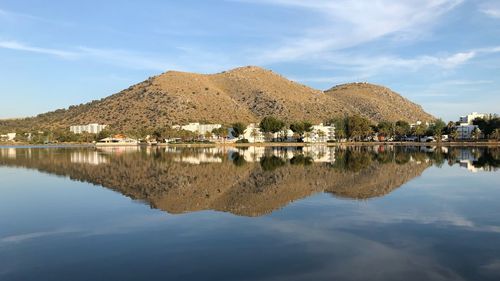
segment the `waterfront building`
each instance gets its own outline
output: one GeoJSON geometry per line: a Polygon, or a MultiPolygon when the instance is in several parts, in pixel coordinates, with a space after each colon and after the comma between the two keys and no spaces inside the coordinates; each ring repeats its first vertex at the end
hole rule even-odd
{"type": "Polygon", "coordinates": [[[212,130],[217,129],[222,127],[222,125],[220,124],[206,124],[194,123],[190,123],[186,125],[176,125],[172,126],[173,129],[189,131],[192,132],[197,133],[200,135],[204,135],[209,132],[212,132],[212,130]]]}
{"type": "Polygon", "coordinates": [[[253,123],[250,123],[245,130],[243,135],[242,138],[246,139],[251,143],[261,143],[265,141],[265,137],[264,135],[257,124],[253,123]]]}
{"type": "Polygon", "coordinates": [[[91,123],[93,124],[70,126],[70,131],[74,133],[75,134],[81,134],[85,132],[95,134],[97,134],[104,130],[107,126],[108,125],[102,125],[95,123],[91,123]]]}
{"type": "Polygon", "coordinates": [[[334,125],[328,126],[323,125],[323,123],[318,124],[320,125],[313,125],[312,128],[311,132],[307,133],[306,132],[306,137],[304,138],[304,142],[318,143],[331,141],[335,140],[335,127],[334,125]]]}
{"type": "Polygon", "coordinates": [[[467,140],[472,139],[472,136],[475,129],[479,129],[477,125],[471,125],[466,123],[462,123],[454,128],[456,129],[458,135],[458,139],[463,140],[467,140]]]}
{"type": "Polygon", "coordinates": [[[465,116],[461,116],[459,119],[460,124],[465,124],[472,125],[474,120],[478,118],[485,118],[486,114],[481,114],[476,112],[472,112],[472,113],[465,116]]]}
{"type": "Polygon", "coordinates": [[[0,139],[3,141],[14,141],[16,137],[17,134],[15,133],[6,133],[8,134],[0,135],[0,139]]]}
{"type": "Polygon", "coordinates": [[[110,137],[102,139],[96,143],[96,146],[135,146],[139,144],[139,141],[135,139],[129,138],[123,135],[120,134],[110,137]]]}

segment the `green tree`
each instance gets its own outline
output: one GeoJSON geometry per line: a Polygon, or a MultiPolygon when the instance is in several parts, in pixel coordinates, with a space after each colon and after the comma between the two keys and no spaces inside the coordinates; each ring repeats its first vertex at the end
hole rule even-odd
{"type": "Polygon", "coordinates": [[[261,131],[267,134],[276,133],[280,132],[285,126],[285,125],[284,121],[283,121],[271,116],[269,116],[263,118],[259,125],[261,131]]]}
{"type": "Polygon", "coordinates": [[[302,139],[303,138],[305,133],[307,132],[311,132],[313,128],[313,127],[312,123],[306,121],[304,122],[294,122],[288,127],[302,139]]]}
{"type": "Polygon", "coordinates": [[[473,119],[473,124],[478,126],[482,133],[486,136],[490,136],[496,129],[500,129],[500,118],[495,115],[489,115],[489,116],[483,119],[484,118],[478,118],[474,120],[473,119]]]}
{"type": "Polygon", "coordinates": [[[456,125],[455,126],[455,122],[451,121],[449,121],[446,126],[445,131],[446,134],[451,134],[451,133],[454,129],[456,125]]]}
{"type": "Polygon", "coordinates": [[[392,137],[394,134],[395,128],[393,123],[388,121],[382,121],[377,125],[376,129],[379,135],[381,135],[388,138],[392,137]]]}
{"type": "Polygon", "coordinates": [[[472,138],[475,140],[479,140],[481,135],[481,133],[480,129],[476,128],[474,128],[474,130],[472,132],[472,138]]]}
{"type": "Polygon", "coordinates": [[[436,139],[439,143],[441,141],[442,137],[443,131],[446,127],[446,125],[442,119],[437,119],[431,127],[432,134],[436,139]]]}
{"type": "Polygon", "coordinates": [[[370,122],[369,120],[359,115],[355,115],[347,118],[347,135],[349,139],[356,141],[360,141],[364,139],[373,133],[370,122]]]}
{"type": "Polygon", "coordinates": [[[491,139],[500,140],[500,128],[499,130],[498,128],[494,130],[490,135],[490,137],[491,139]]]}
{"type": "Polygon", "coordinates": [[[219,127],[221,128],[217,128],[212,130],[212,134],[213,134],[219,137],[224,138],[224,139],[228,137],[228,129],[224,126],[219,127]]]}
{"type": "Polygon", "coordinates": [[[405,121],[399,120],[401,121],[397,121],[395,125],[395,132],[396,136],[401,137],[409,135],[411,130],[411,127],[409,123],[405,121]]]}
{"type": "Polygon", "coordinates": [[[346,138],[347,136],[346,118],[342,117],[340,118],[334,118],[326,122],[326,124],[333,125],[335,128],[335,138],[338,140],[346,138]]]}
{"type": "Polygon", "coordinates": [[[237,122],[237,123],[232,124],[232,128],[233,130],[231,132],[232,135],[237,138],[238,137],[241,135],[243,135],[246,128],[246,126],[245,124],[241,122],[237,122]]]}
{"type": "Polygon", "coordinates": [[[426,124],[422,123],[418,125],[417,125],[412,128],[412,132],[415,136],[419,137],[418,138],[420,142],[421,137],[425,135],[427,131],[428,127],[426,124]]]}

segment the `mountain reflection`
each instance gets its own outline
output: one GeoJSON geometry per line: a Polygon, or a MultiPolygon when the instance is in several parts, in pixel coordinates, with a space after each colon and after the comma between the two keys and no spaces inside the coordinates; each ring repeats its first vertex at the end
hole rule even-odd
{"type": "Polygon", "coordinates": [[[0,166],[28,168],[106,187],[134,199],[146,202],[151,206],[174,214],[204,210],[215,210],[246,216],[260,216],[281,208],[293,201],[321,192],[331,193],[336,196],[354,199],[367,199],[388,194],[408,181],[418,176],[428,167],[457,164],[473,172],[496,170],[500,165],[500,148],[453,148],[381,146],[343,147],[312,146],[304,147],[255,147],[242,148],[181,148],[177,147],[159,148],[114,148],[100,149],[40,148],[0,148],[0,166]]]}

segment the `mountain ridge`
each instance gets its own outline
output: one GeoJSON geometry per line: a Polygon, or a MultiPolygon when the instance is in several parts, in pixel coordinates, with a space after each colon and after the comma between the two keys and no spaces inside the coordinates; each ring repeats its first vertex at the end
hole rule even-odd
{"type": "Polygon", "coordinates": [[[229,124],[239,121],[244,122],[258,122],[265,116],[275,116],[289,122],[304,120],[317,123],[336,117],[359,114],[375,122],[384,120],[393,121],[402,120],[410,122],[433,120],[433,116],[427,113],[418,105],[385,87],[366,83],[354,83],[339,85],[325,91],[318,90],[288,79],[278,73],[256,66],[245,66],[213,74],[203,74],[175,71],[168,71],[143,81],[102,99],[64,109],[60,109],[24,119],[0,120],[0,128],[16,127],[36,129],[53,128],[65,128],[73,125],[93,123],[106,124],[117,130],[132,130],[192,122],[203,122],[229,124]]]}

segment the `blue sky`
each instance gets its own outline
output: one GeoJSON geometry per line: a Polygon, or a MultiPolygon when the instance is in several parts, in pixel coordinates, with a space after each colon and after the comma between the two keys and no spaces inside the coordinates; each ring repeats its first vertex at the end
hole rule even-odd
{"type": "Polygon", "coordinates": [[[0,0],[0,118],[23,117],[86,102],[107,96],[149,77],[170,70],[213,73],[244,65],[256,65],[271,69],[291,79],[319,89],[327,89],[339,83],[362,81],[385,85],[420,104],[430,113],[448,120],[472,111],[500,113],[500,1],[496,0],[331,0],[224,0],[142,1],[68,1],[0,0]]]}

